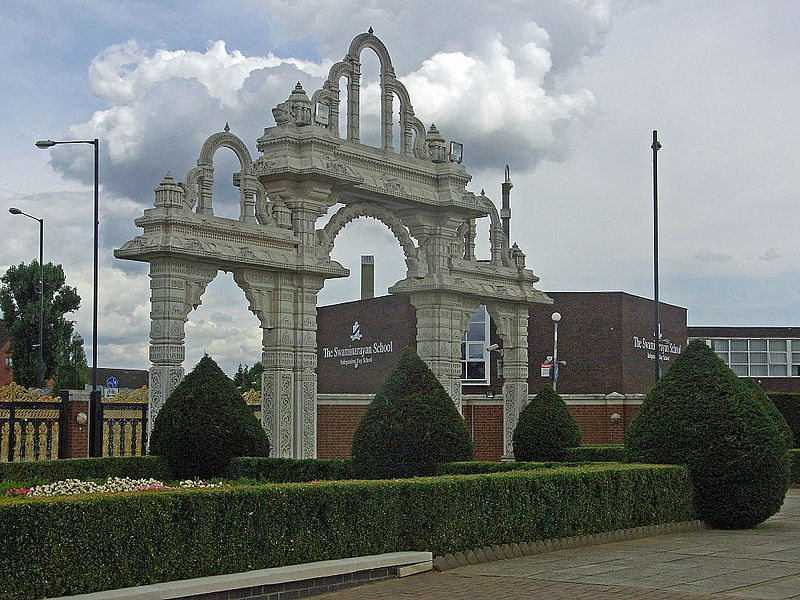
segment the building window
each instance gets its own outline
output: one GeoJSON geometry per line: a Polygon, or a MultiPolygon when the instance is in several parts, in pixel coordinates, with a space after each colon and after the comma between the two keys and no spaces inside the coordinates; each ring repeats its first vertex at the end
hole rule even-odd
{"type": "Polygon", "coordinates": [[[800,377],[800,339],[762,339],[711,339],[705,341],[723,361],[739,376],[762,377],[800,377]]]}
{"type": "Polygon", "coordinates": [[[461,345],[461,381],[472,383],[484,383],[488,382],[489,364],[489,353],[486,349],[489,338],[489,328],[490,318],[484,306],[480,306],[471,318],[468,329],[462,338],[461,345]]]}

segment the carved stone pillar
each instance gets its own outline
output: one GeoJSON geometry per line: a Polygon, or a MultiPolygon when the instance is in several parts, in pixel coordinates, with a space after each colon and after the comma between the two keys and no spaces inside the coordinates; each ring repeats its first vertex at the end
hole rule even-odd
{"type": "Polygon", "coordinates": [[[183,362],[185,355],[184,343],[186,315],[201,304],[200,297],[217,272],[216,268],[197,263],[171,258],[155,259],[150,262],[151,314],[149,389],[148,430],[151,430],[156,416],[166,400],[184,376],[183,362]]]}
{"type": "Polygon", "coordinates": [[[324,281],[322,277],[254,269],[234,270],[234,279],[243,290],[250,304],[249,308],[259,318],[263,333],[262,363],[264,367],[262,378],[262,424],[270,440],[272,457],[315,458],[316,452],[316,296],[324,281]]]}
{"type": "Polygon", "coordinates": [[[503,341],[503,436],[504,460],[513,460],[513,434],[521,412],[528,403],[528,304],[488,303],[487,308],[491,317],[495,322],[498,334],[503,341]]]}
{"type": "Polygon", "coordinates": [[[462,412],[461,389],[461,358],[460,349],[461,339],[472,315],[478,307],[478,303],[451,293],[431,291],[410,294],[410,300],[416,309],[417,323],[417,352],[434,373],[450,396],[459,411],[462,412]]]}

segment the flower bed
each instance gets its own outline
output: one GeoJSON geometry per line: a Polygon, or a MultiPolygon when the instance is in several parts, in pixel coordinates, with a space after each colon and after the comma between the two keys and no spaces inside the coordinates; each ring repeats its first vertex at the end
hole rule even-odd
{"type": "Polygon", "coordinates": [[[67,479],[49,484],[38,485],[28,488],[15,488],[7,490],[5,495],[9,497],[47,497],[71,495],[94,493],[132,492],[152,490],[217,487],[228,485],[223,483],[212,483],[196,480],[185,480],[171,486],[155,479],[133,479],[126,477],[109,477],[105,483],[98,483],[76,479],[67,479]]]}

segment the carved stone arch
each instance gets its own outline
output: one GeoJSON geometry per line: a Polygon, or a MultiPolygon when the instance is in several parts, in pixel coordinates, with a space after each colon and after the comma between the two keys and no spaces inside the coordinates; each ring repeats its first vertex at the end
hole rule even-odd
{"type": "Polygon", "coordinates": [[[371,32],[358,34],[352,41],[345,59],[358,61],[362,51],[366,48],[370,48],[377,54],[383,69],[387,69],[393,72],[393,68],[390,56],[385,46],[381,40],[371,32]]]}
{"type": "Polygon", "coordinates": [[[400,103],[400,129],[403,137],[401,145],[401,154],[418,158],[425,159],[429,158],[429,154],[424,144],[426,133],[425,126],[415,115],[408,92],[404,85],[399,81],[394,79],[394,91],[398,96],[400,103]]]}
{"type": "Polygon", "coordinates": [[[490,232],[489,230],[491,253],[491,262],[497,265],[510,266],[512,262],[510,254],[509,243],[504,233],[501,220],[495,204],[487,197],[483,195],[475,196],[481,206],[489,213],[490,221],[490,232]]]}
{"type": "Polygon", "coordinates": [[[226,124],[226,130],[211,135],[202,146],[196,167],[190,170],[186,176],[188,203],[193,208],[196,200],[197,205],[196,209],[199,214],[213,214],[212,195],[214,176],[214,168],[213,161],[215,153],[221,148],[225,147],[231,149],[238,158],[240,165],[240,171],[238,175],[238,186],[240,190],[240,215],[239,220],[243,222],[256,222],[255,209],[258,181],[253,171],[253,162],[249,151],[243,141],[235,135],[230,133],[226,124]],[[197,192],[193,191],[197,185],[197,192]]]}
{"type": "Polygon", "coordinates": [[[388,227],[400,244],[404,253],[409,277],[423,277],[427,271],[424,261],[420,260],[420,252],[410,235],[406,227],[398,216],[389,210],[376,204],[361,202],[350,204],[338,210],[322,230],[318,230],[317,235],[320,244],[329,254],[333,248],[335,238],[346,225],[357,218],[364,217],[374,218],[388,227]]]}

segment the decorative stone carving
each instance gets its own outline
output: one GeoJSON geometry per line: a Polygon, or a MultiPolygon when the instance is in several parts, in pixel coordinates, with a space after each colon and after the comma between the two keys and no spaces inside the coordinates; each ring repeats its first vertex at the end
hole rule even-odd
{"type": "Polygon", "coordinates": [[[144,232],[115,251],[115,257],[150,262],[151,281],[150,402],[152,419],[183,374],[184,328],[188,313],[200,304],[203,291],[219,269],[232,272],[261,325],[264,372],[262,380],[262,423],[271,440],[274,456],[313,457],[316,453],[316,297],[326,279],[347,276],[349,272],[329,257],[334,241],[341,228],[357,217],[372,217],[386,224],[401,244],[406,258],[407,276],[389,291],[407,295],[417,309],[418,351],[461,409],[460,341],[471,315],[480,304],[488,304],[505,344],[506,399],[504,433],[506,439],[527,397],[526,317],[528,304],[551,301],[532,286],[538,279],[525,266],[525,256],[517,246],[509,247],[495,204],[482,193],[479,197],[465,189],[471,178],[462,165],[448,161],[445,140],[433,124],[428,132],[414,113],[407,90],[396,78],[386,46],[371,31],[355,36],[344,59],[332,66],[322,88],[309,99],[300,82],[272,112],[277,126],[266,128],[256,143],[261,155],[254,162],[245,144],[226,127],[205,140],[195,167],[178,183],[168,174],[155,191],[155,205],[135,221],[144,232]],[[366,48],[376,53],[380,63],[381,142],[379,150],[359,144],[361,54],[366,48]],[[240,194],[240,214],[237,220],[221,218],[213,213],[214,155],[222,146],[233,150],[242,166],[232,179],[240,194]],[[475,255],[475,219],[490,218],[490,260],[480,262],[475,255]],[[316,220],[338,202],[344,205],[321,231],[315,228],[316,220]],[[391,138],[395,97],[399,102],[400,140],[391,138]],[[339,80],[347,80],[347,106],[340,110],[339,80]],[[348,119],[346,139],[339,138],[339,114],[348,119]]]}

